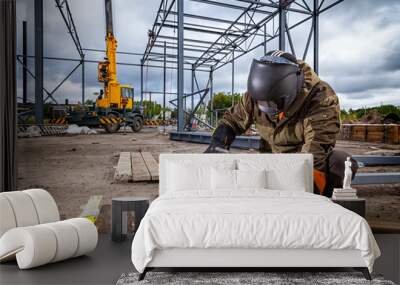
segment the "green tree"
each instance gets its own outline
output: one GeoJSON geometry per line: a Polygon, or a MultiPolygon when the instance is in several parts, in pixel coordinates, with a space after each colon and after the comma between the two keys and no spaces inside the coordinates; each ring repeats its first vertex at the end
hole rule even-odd
{"type": "MultiPolygon", "coordinates": [[[[218,117],[222,116],[222,115],[225,111],[227,109],[232,106],[232,93],[218,92],[218,93],[214,93],[213,98],[213,110],[218,112],[217,113],[218,117]]],[[[234,93],[233,96],[233,102],[234,104],[239,101],[242,95],[239,93],[234,93]]],[[[211,112],[211,102],[209,102],[207,108],[208,112],[211,112]]]]}
{"type": "Polygon", "coordinates": [[[87,99],[85,102],[85,105],[89,105],[92,106],[95,102],[95,101],[91,99],[87,99]]]}
{"type": "MultiPolygon", "coordinates": [[[[145,100],[143,100],[143,114],[145,118],[150,119],[160,114],[162,109],[161,105],[153,101],[145,100]]],[[[139,106],[141,102],[137,101],[135,103],[136,106],[139,106]]]]}

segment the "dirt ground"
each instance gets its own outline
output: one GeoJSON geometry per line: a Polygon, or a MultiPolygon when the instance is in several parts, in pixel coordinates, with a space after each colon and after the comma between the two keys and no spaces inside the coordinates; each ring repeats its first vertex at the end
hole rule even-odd
{"type": "MultiPolygon", "coordinates": [[[[85,135],[54,137],[22,138],[18,140],[18,189],[37,188],[44,188],[52,194],[58,205],[62,218],[70,218],[79,216],[82,205],[86,204],[91,195],[103,195],[102,206],[97,223],[101,232],[110,232],[111,202],[112,197],[131,196],[138,196],[155,198],[158,191],[158,183],[131,183],[121,184],[113,183],[114,168],[117,163],[119,152],[124,151],[150,151],[157,160],[159,154],[164,152],[189,153],[202,153],[207,145],[172,141],[166,135],[160,134],[156,128],[145,128],[139,133],[128,132],[125,136],[123,133],[109,134],[102,132],[96,135],[85,135]]],[[[386,227],[400,229],[400,183],[391,185],[380,185],[358,186],[359,196],[367,199],[367,219],[374,228],[386,227]]],[[[339,141],[337,147],[345,150],[352,154],[361,154],[379,149],[399,149],[398,145],[394,146],[355,142],[339,141]]],[[[359,169],[361,171],[400,171],[400,167],[368,167],[359,169]]],[[[248,151],[234,150],[234,152],[256,152],[248,151]]]]}

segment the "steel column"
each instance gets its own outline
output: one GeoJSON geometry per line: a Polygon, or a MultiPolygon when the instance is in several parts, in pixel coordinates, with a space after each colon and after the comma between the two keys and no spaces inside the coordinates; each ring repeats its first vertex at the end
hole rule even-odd
{"type": "Polygon", "coordinates": [[[35,36],[35,89],[35,116],[36,124],[43,124],[43,0],[35,0],[34,6],[35,36]]]}
{"type": "Polygon", "coordinates": [[[286,12],[285,8],[284,3],[285,0],[279,0],[279,50],[285,51],[285,36],[286,18],[286,12]]]}
{"type": "Polygon", "coordinates": [[[143,60],[141,60],[140,69],[140,83],[141,87],[140,98],[140,107],[143,107],[143,60]]]}
{"type": "Polygon", "coordinates": [[[318,9],[319,5],[319,0],[314,0],[313,3],[313,35],[314,33],[313,42],[314,50],[313,54],[314,60],[314,70],[318,75],[319,69],[319,13],[318,9]]]}
{"type": "Polygon", "coordinates": [[[191,80],[191,92],[192,96],[191,97],[191,112],[193,112],[194,106],[194,95],[193,97],[194,89],[194,83],[195,85],[194,81],[195,73],[194,65],[192,65],[191,80]]]}
{"type": "Polygon", "coordinates": [[[211,68],[210,71],[210,102],[210,125],[213,126],[213,112],[214,108],[213,101],[213,68],[211,68]]]}
{"type": "Polygon", "coordinates": [[[264,37],[263,47],[264,49],[264,56],[267,52],[267,33],[266,22],[264,25],[264,31],[263,29],[264,37]]]}
{"type": "Polygon", "coordinates": [[[232,53],[232,76],[231,80],[232,80],[231,84],[231,88],[232,102],[232,107],[234,104],[234,79],[235,67],[234,62],[235,64],[234,50],[232,53]]]}
{"type": "Polygon", "coordinates": [[[27,22],[25,21],[23,21],[23,42],[22,40],[23,48],[23,70],[22,68],[23,74],[23,102],[24,104],[27,103],[27,71],[25,67],[26,65],[27,67],[27,56],[26,58],[27,52],[27,22]]]}
{"type": "Polygon", "coordinates": [[[85,64],[83,59],[81,63],[82,79],[82,105],[86,104],[85,103],[85,64]]]}
{"type": "Polygon", "coordinates": [[[164,54],[163,77],[163,122],[164,120],[163,124],[165,127],[165,117],[166,99],[166,43],[164,40],[164,54]]]}
{"type": "Polygon", "coordinates": [[[178,131],[183,131],[184,127],[184,111],[183,107],[184,85],[184,16],[184,0],[177,0],[178,20],[178,29],[177,33],[178,41],[178,64],[177,79],[178,83],[177,90],[178,103],[177,108],[178,117],[177,128],[178,131]]]}

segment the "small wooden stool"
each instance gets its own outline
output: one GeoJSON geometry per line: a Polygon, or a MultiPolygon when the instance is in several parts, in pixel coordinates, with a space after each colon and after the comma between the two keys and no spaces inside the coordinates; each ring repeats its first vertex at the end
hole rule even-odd
{"type": "Polygon", "coordinates": [[[127,212],[132,210],[135,214],[135,233],[137,230],[139,225],[147,210],[149,206],[150,200],[149,198],[137,197],[120,197],[112,199],[112,234],[111,239],[114,241],[122,241],[126,238],[127,234],[127,212]]]}

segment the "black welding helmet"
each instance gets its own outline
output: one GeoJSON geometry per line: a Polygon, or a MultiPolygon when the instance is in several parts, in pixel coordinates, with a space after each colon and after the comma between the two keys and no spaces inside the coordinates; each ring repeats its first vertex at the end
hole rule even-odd
{"type": "Polygon", "coordinates": [[[303,73],[298,65],[295,57],[291,54],[280,51],[271,51],[258,60],[254,58],[251,66],[248,79],[248,86],[247,86],[250,96],[259,103],[260,110],[267,113],[271,113],[271,109],[275,108],[276,111],[287,111],[299,93],[302,87],[304,79],[303,73]]]}

